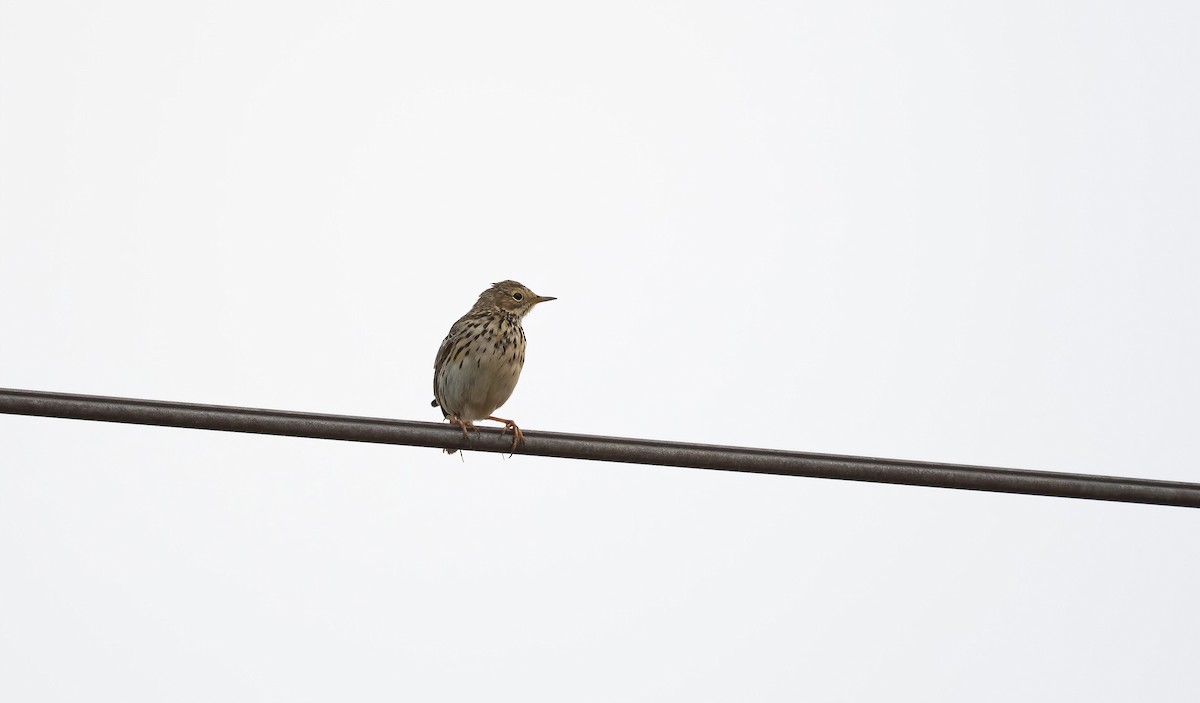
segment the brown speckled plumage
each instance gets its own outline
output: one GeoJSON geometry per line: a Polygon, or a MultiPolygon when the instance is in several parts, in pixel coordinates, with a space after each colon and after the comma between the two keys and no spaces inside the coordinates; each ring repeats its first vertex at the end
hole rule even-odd
{"type": "Polygon", "coordinates": [[[446,419],[466,431],[477,421],[487,419],[501,422],[514,433],[514,449],[522,442],[521,431],[511,420],[493,417],[492,413],[507,401],[516,385],[524,363],[526,338],[521,323],[523,318],[536,304],[556,298],[537,295],[521,284],[510,280],[494,284],[482,293],[470,311],[455,323],[442,343],[435,360],[433,386],[435,399],[432,405],[440,406],[446,419]]]}

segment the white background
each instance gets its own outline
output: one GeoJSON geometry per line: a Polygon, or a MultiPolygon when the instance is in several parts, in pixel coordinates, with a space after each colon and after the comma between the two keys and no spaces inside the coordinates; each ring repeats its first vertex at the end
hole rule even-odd
{"type": "MultiPolygon", "coordinates": [[[[511,277],[558,299],[529,316],[526,372],[502,415],[534,429],[1199,481],[1200,69],[1200,6],[1193,2],[200,2],[0,0],[0,386],[430,420],[432,358],[448,327],[489,283],[511,277]]],[[[839,701],[1194,701],[1200,643],[1200,512],[1185,509],[480,454],[449,457],[435,450],[0,416],[0,699],[15,701],[839,701]]]]}

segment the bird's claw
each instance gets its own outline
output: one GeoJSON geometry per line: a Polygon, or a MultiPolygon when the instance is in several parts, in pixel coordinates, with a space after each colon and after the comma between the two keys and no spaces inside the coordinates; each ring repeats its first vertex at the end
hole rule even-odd
{"type": "Polygon", "coordinates": [[[458,426],[463,431],[464,437],[469,439],[468,428],[472,430],[477,430],[473,423],[466,422],[457,416],[449,416],[447,419],[452,426],[458,426]]]}
{"type": "Polygon", "coordinates": [[[513,433],[513,442],[510,453],[523,446],[524,442],[523,433],[515,423],[511,420],[493,417],[488,417],[487,419],[503,423],[504,425],[501,434],[502,436],[511,430],[513,433]]]}

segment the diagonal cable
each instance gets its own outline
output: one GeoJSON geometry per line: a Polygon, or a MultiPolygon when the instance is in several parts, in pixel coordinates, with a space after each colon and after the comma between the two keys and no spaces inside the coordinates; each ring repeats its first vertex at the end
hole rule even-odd
{"type": "MultiPolygon", "coordinates": [[[[1157,480],[938,463],[549,432],[525,431],[525,443],[515,454],[873,482],[1200,508],[1200,484],[1157,480]]],[[[466,438],[460,430],[445,424],[387,419],[9,389],[0,389],[0,413],[325,439],[510,453],[512,440],[497,429],[483,428],[466,438]]]]}

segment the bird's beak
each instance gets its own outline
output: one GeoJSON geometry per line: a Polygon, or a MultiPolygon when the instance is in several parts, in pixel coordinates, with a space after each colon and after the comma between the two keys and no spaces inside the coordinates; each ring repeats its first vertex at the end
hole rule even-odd
{"type": "Polygon", "coordinates": [[[549,301],[556,300],[556,297],[544,296],[536,296],[534,300],[534,304],[549,301]]]}

